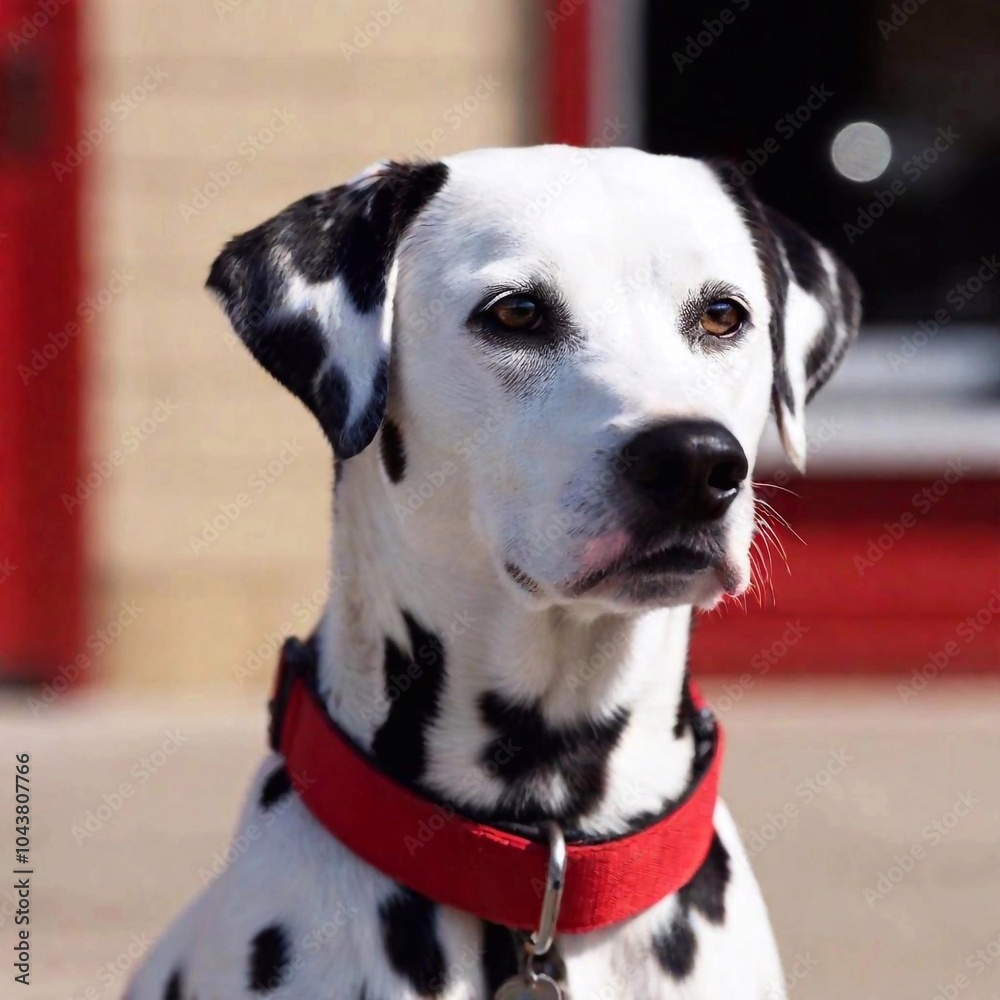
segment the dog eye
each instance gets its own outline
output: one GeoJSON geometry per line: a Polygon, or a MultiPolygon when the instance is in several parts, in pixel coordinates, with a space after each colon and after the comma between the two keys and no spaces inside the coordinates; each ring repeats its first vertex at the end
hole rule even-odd
{"type": "Polygon", "coordinates": [[[731,299],[721,299],[708,305],[700,318],[700,326],[705,333],[715,337],[729,337],[740,331],[746,321],[747,313],[744,307],[739,303],[731,299]]]}
{"type": "Polygon", "coordinates": [[[543,312],[541,305],[528,295],[514,294],[502,298],[490,305],[486,312],[487,317],[502,329],[517,332],[532,332],[542,326],[543,312]]]}

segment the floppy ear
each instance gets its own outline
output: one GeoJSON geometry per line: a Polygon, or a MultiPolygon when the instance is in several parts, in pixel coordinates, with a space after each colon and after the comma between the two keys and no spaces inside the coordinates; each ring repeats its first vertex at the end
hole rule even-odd
{"type": "Polygon", "coordinates": [[[263,367],[304,402],[316,416],[340,459],[352,458],[371,442],[382,421],[386,401],[397,247],[409,224],[446,181],[448,169],[442,164],[400,164],[391,162],[373,166],[347,184],[301,199],[270,220],[229,242],[212,266],[207,285],[217,295],[237,333],[263,367]]]}
{"type": "Polygon", "coordinates": [[[772,404],[784,449],[797,469],[804,472],[808,450],[805,423],[805,405],[835,371],[858,331],[861,313],[861,294],[854,276],[835,255],[778,212],[763,206],[737,172],[727,178],[724,166],[717,171],[725,188],[739,207],[751,232],[765,279],[771,307],[770,334],[774,365],[772,404]]]}

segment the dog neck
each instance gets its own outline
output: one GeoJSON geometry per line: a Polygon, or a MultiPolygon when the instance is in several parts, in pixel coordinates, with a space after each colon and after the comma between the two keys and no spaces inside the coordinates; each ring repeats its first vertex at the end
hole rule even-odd
{"type": "Polygon", "coordinates": [[[537,606],[502,579],[484,551],[471,544],[467,527],[432,511],[389,502],[375,448],[345,463],[337,488],[331,592],[319,633],[318,685],[332,717],[392,775],[415,784],[433,796],[488,821],[538,822],[548,818],[596,836],[617,834],[680,798],[689,783],[694,755],[686,665],[691,608],[660,609],[640,614],[585,613],[563,606],[537,606]]]}

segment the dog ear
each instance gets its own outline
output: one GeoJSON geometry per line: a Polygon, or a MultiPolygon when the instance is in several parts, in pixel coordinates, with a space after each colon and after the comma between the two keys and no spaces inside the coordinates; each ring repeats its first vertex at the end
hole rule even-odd
{"type": "Polygon", "coordinates": [[[341,460],[355,456],[371,442],[383,419],[387,391],[397,247],[409,224],[446,181],[448,169],[442,163],[406,164],[390,163],[375,164],[349,183],[301,199],[270,220],[229,242],[212,266],[206,286],[218,296],[234,328],[259,363],[312,410],[341,460]]]}
{"type": "Polygon", "coordinates": [[[858,331],[861,314],[861,294],[854,276],[835,255],[778,212],[763,206],[735,170],[728,178],[724,169],[719,170],[723,185],[739,207],[752,235],[764,276],[771,307],[770,334],[774,365],[772,404],[784,449],[797,469],[804,472],[808,450],[805,423],[805,405],[833,374],[858,331]]]}

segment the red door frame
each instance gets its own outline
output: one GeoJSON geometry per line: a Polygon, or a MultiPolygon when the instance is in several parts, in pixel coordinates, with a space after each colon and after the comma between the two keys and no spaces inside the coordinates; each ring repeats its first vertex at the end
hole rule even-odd
{"type": "Polygon", "coordinates": [[[38,4],[37,0],[0,0],[0,283],[0,609],[0,680],[44,680],[80,653],[83,640],[84,537],[81,511],[68,512],[61,497],[74,491],[81,453],[82,320],[79,210],[81,167],[58,176],[54,167],[79,140],[79,4],[71,3],[38,4]]]}

